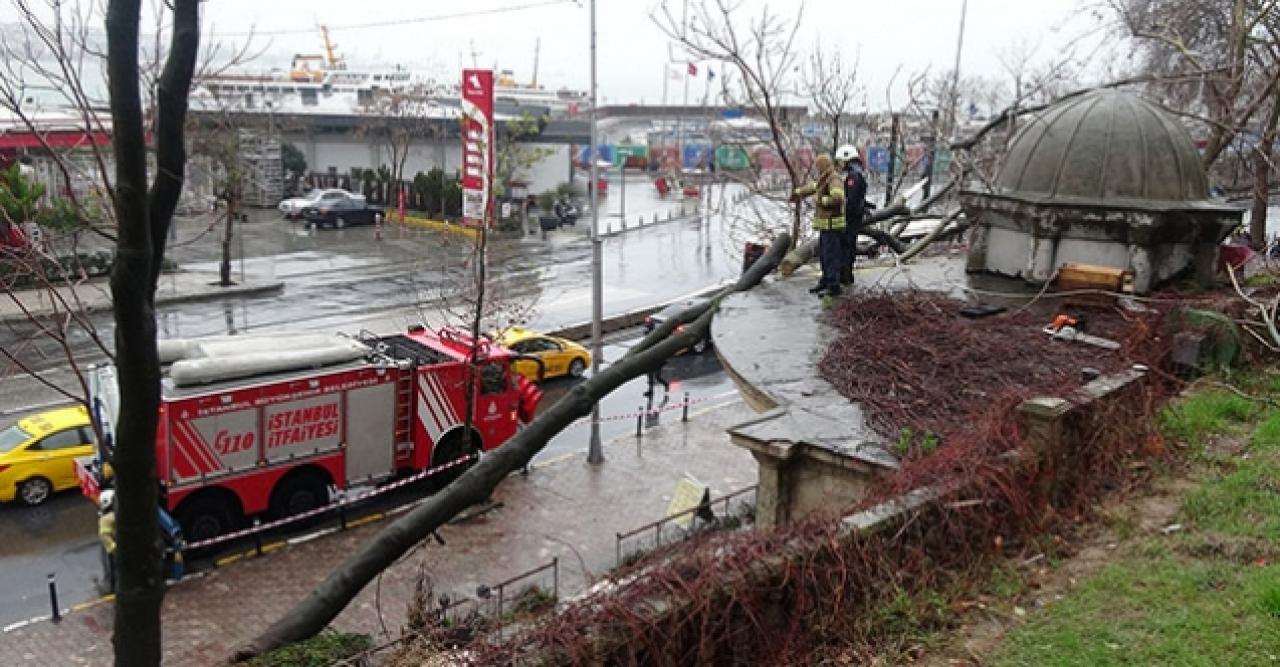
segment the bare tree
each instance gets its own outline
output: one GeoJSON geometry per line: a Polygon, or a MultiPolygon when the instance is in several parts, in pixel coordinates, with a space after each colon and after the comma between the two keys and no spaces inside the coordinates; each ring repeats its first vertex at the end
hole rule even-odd
{"type": "MultiPolygon", "coordinates": [[[[440,133],[443,129],[440,122],[447,118],[444,109],[430,97],[437,87],[429,83],[419,85],[409,89],[378,91],[369,102],[362,107],[361,112],[363,119],[355,134],[359,138],[375,140],[388,151],[389,161],[390,182],[396,187],[403,181],[405,167],[410,151],[416,143],[440,133]]],[[[394,205],[394,200],[387,203],[394,205]]]]}
{"type": "Polygon", "coordinates": [[[1174,0],[1107,0],[1123,29],[1141,47],[1139,67],[1144,73],[1159,75],[1161,79],[1153,85],[1176,107],[1188,108],[1209,122],[1208,139],[1202,152],[1205,165],[1213,164],[1234,139],[1270,101],[1280,78],[1275,49],[1280,22],[1277,0],[1206,0],[1191,3],[1174,0]]]}
{"type": "Polygon", "coordinates": [[[1201,155],[1207,168],[1215,165],[1241,135],[1252,136],[1251,156],[1240,155],[1241,160],[1253,174],[1253,208],[1251,236],[1254,246],[1260,248],[1265,244],[1266,216],[1272,170],[1272,156],[1280,103],[1280,4],[1275,0],[1207,0],[1191,3],[1168,0],[1107,0],[1124,33],[1138,45],[1138,71],[1158,78],[1149,86],[1166,107],[1204,124],[1206,139],[1201,155]]]}
{"type": "Polygon", "coordinates": [[[865,111],[862,116],[864,124],[866,119],[866,91],[857,78],[860,58],[856,53],[851,62],[845,63],[841,50],[824,50],[819,39],[806,61],[801,74],[804,89],[808,94],[816,110],[818,117],[830,127],[830,150],[833,154],[841,144],[856,141],[856,136],[848,134],[848,125],[858,123],[853,116],[854,109],[861,108],[865,111]],[[842,122],[845,126],[845,134],[842,134],[842,122]]]}
{"type": "MultiPolygon", "coordinates": [[[[782,164],[789,184],[788,192],[807,181],[807,166],[797,161],[798,149],[804,143],[794,130],[786,114],[785,96],[798,88],[799,55],[795,42],[803,14],[803,4],[796,10],[792,18],[784,18],[765,5],[758,15],[743,21],[742,0],[700,0],[690,3],[691,12],[687,23],[673,11],[665,0],[652,17],[659,28],[694,60],[708,60],[724,63],[732,75],[723,76],[721,95],[726,103],[743,105],[751,109],[767,125],[767,141],[782,164]]],[[[791,233],[788,237],[794,244],[801,236],[802,206],[797,202],[791,209],[791,233]]]]}
{"type": "Polygon", "coordinates": [[[146,146],[148,135],[139,78],[139,32],[141,0],[110,0],[106,12],[108,85],[115,161],[114,206],[117,224],[117,249],[111,280],[116,325],[115,348],[120,400],[112,464],[116,477],[117,549],[118,572],[113,643],[117,666],[160,665],[161,648],[161,606],[164,590],[157,507],[159,486],[154,442],[160,403],[160,363],[156,345],[155,294],[169,228],[183,185],[186,157],[184,133],[190,88],[197,60],[199,37],[199,0],[174,0],[170,49],[155,90],[156,108],[152,136],[156,159],[155,178],[148,178],[146,146]]]}

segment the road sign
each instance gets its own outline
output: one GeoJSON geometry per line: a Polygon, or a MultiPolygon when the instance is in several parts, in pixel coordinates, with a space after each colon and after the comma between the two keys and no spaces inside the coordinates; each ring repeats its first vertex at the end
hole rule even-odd
{"type": "Polygon", "coordinates": [[[464,69],[462,75],[462,98],[461,103],[464,119],[463,123],[462,160],[463,217],[465,222],[475,225],[484,224],[492,218],[493,203],[491,193],[494,167],[493,148],[493,70],[464,69]]]}

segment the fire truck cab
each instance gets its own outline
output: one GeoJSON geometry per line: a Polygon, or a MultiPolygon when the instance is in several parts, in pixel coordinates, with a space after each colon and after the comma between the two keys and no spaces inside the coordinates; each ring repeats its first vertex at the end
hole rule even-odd
{"type": "MultiPolygon", "coordinates": [[[[541,393],[511,369],[512,352],[483,339],[474,343],[477,353],[470,446],[463,433],[467,407],[466,392],[473,341],[453,329],[435,331],[419,326],[397,335],[326,335],[235,337],[161,341],[160,352],[165,371],[156,441],[157,467],[162,507],[176,517],[189,544],[233,531],[257,514],[273,519],[313,510],[329,503],[331,489],[347,490],[449,463],[478,450],[491,450],[511,438],[522,421],[530,421],[541,393]]],[[[80,461],[77,468],[84,493],[94,498],[112,483],[110,469],[119,401],[114,367],[105,364],[90,369],[91,414],[103,435],[92,461],[80,461]]]]}

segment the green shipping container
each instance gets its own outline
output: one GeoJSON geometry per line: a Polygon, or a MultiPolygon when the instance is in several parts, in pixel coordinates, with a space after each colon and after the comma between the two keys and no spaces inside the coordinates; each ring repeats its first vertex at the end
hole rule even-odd
{"type": "Polygon", "coordinates": [[[748,154],[743,148],[736,146],[719,146],[715,152],[715,164],[718,169],[732,171],[748,169],[749,163],[748,154]]]}
{"type": "Polygon", "coordinates": [[[647,160],[649,152],[648,146],[644,145],[628,144],[619,144],[615,146],[613,157],[613,163],[615,167],[620,165],[629,157],[639,157],[647,160]]]}

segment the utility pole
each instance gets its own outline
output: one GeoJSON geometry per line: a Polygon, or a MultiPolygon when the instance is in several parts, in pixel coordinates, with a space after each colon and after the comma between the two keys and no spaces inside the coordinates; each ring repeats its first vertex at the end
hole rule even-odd
{"type": "MultiPolygon", "coordinates": [[[[602,240],[599,233],[599,224],[597,95],[596,0],[590,0],[589,14],[590,26],[590,140],[589,158],[590,162],[589,179],[590,202],[592,213],[591,233],[592,255],[592,323],[591,327],[592,361],[592,371],[593,377],[599,373],[603,353],[602,336],[602,240]]],[[[589,464],[600,464],[604,462],[600,430],[600,408],[598,400],[592,407],[590,440],[587,460],[589,464]]]]}
{"type": "Polygon", "coordinates": [[[960,76],[961,59],[967,14],[967,0],[962,0],[961,16],[957,41],[951,96],[950,122],[951,126],[948,139],[954,138],[958,124],[957,107],[959,102],[958,97],[958,87],[960,76]]]}

